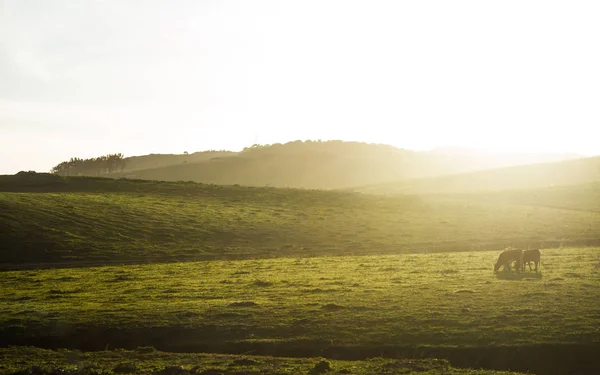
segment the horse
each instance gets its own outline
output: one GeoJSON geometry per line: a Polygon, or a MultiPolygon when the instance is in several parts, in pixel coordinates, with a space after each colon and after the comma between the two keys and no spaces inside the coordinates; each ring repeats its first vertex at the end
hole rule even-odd
{"type": "Polygon", "coordinates": [[[531,250],[527,250],[523,251],[522,264],[521,262],[522,271],[526,270],[525,269],[525,267],[526,263],[529,267],[530,271],[532,270],[531,263],[532,262],[534,262],[536,273],[538,270],[538,266],[540,263],[540,250],[538,249],[535,249],[531,250]]]}
{"type": "Polygon", "coordinates": [[[500,254],[496,263],[494,267],[494,271],[497,272],[502,266],[505,272],[511,270],[511,266],[512,262],[516,262],[515,269],[518,273],[521,268],[523,255],[523,251],[520,249],[504,249],[500,254]]]}

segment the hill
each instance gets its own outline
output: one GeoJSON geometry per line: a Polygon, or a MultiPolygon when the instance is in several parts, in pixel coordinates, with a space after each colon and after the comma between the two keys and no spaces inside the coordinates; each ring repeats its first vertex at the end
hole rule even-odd
{"type": "Polygon", "coordinates": [[[398,253],[416,251],[447,251],[501,248],[505,246],[534,246],[559,245],[565,238],[576,244],[594,243],[599,240],[600,212],[585,207],[597,207],[598,185],[587,185],[560,192],[547,198],[563,202],[563,207],[549,207],[547,202],[536,201],[535,194],[524,196],[519,202],[488,196],[382,196],[333,191],[205,185],[201,184],[79,177],[63,177],[45,174],[21,173],[13,176],[0,176],[0,263],[93,261],[98,262],[124,261],[131,262],[195,259],[398,253]],[[560,198],[573,196],[575,190],[581,192],[579,201],[560,198]]]}
{"type": "Polygon", "coordinates": [[[516,205],[526,205],[551,208],[595,212],[600,213],[600,181],[574,185],[551,186],[542,188],[472,193],[454,194],[453,197],[458,198],[462,197],[471,200],[483,201],[516,205]]]}
{"type": "Polygon", "coordinates": [[[421,178],[486,169],[519,164],[573,158],[567,154],[539,154],[521,155],[497,154],[449,149],[442,149],[420,152],[402,149],[387,145],[337,141],[296,141],[283,144],[255,145],[240,152],[214,151],[200,152],[187,155],[150,155],[125,158],[125,169],[120,173],[111,174],[112,177],[128,177],[151,180],[176,181],[189,181],[219,184],[238,184],[252,186],[267,186],[330,189],[416,178],[421,178]]]}
{"type": "Polygon", "coordinates": [[[124,159],[126,160],[124,172],[127,173],[133,173],[139,170],[149,169],[182,164],[203,162],[215,158],[230,156],[237,154],[236,152],[228,151],[219,151],[211,150],[209,151],[197,152],[189,154],[153,154],[129,157],[124,159]]]}
{"type": "Polygon", "coordinates": [[[352,189],[360,192],[378,194],[450,194],[486,191],[518,190],[563,185],[572,185],[600,181],[600,157],[590,157],[563,161],[516,166],[473,172],[434,177],[399,181],[381,184],[365,185],[352,189]]]}

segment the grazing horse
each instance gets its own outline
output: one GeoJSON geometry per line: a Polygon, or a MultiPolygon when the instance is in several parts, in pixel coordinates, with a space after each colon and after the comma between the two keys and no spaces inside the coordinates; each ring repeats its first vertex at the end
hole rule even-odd
{"type": "Polygon", "coordinates": [[[515,269],[518,273],[521,268],[522,261],[523,255],[523,251],[520,249],[505,249],[499,256],[497,261],[494,267],[494,271],[498,271],[502,266],[505,272],[511,269],[511,265],[513,261],[517,263],[515,269]]]}
{"type": "Polygon", "coordinates": [[[540,263],[540,250],[539,249],[535,249],[531,250],[527,250],[523,251],[523,255],[521,267],[524,272],[526,263],[529,267],[530,271],[532,270],[531,263],[532,262],[534,262],[536,273],[538,270],[538,266],[540,263]]]}

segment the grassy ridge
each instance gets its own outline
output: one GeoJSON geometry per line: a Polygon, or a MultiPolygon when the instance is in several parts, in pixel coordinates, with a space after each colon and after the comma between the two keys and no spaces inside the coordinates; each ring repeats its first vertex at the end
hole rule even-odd
{"type": "MultiPolygon", "coordinates": [[[[564,191],[563,208],[550,208],[525,194],[516,202],[482,196],[378,196],[341,192],[211,185],[89,178],[66,178],[25,174],[0,180],[0,217],[0,263],[84,261],[189,259],[207,257],[261,257],[310,255],[377,254],[417,251],[492,249],[510,245],[539,247],[565,239],[581,241],[597,241],[600,224],[600,212],[583,210],[587,200],[592,208],[597,206],[598,185],[582,187],[581,199],[567,207],[574,197],[572,189],[564,191]]],[[[559,201],[560,194],[550,198],[559,201]]]]}
{"type": "Polygon", "coordinates": [[[514,372],[500,372],[489,370],[460,369],[452,367],[446,360],[400,360],[379,358],[361,361],[324,360],[320,358],[283,358],[252,356],[201,354],[167,353],[145,348],[134,351],[105,351],[86,353],[65,350],[55,351],[26,347],[13,347],[0,350],[0,374],[16,374],[35,373],[43,375],[46,370],[50,374],[101,374],[110,375],[128,370],[138,373],[167,375],[210,374],[235,375],[243,374],[258,375],[326,373],[335,374],[372,374],[377,373],[410,375],[415,374],[425,375],[429,374],[466,375],[518,375],[514,372]]]}
{"type": "Polygon", "coordinates": [[[357,187],[351,190],[368,193],[379,194],[444,194],[469,193],[487,191],[518,190],[540,188],[557,185],[574,185],[600,181],[600,157],[585,158],[556,162],[516,166],[436,177],[415,179],[357,187]]]}
{"type": "MultiPolygon", "coordinates": [[[[290,258],[232,261],[189,262],[185,263],[4,272],[0,281],[0,335],[3,345],[33,345],[99,350],[108,346],[134,349],[146,345],[169,351],[257,352],[265,354],[305,355],[314,356],[324,352],[334,357],[346,353],[379,355],[398,352],[418,353],[417,348],[433,348],[429,353],[452,358],[452,348],[463,352],[457,359],[472,365],[485,356],[487,348],[523,348],[556,345],[559,352],[565,353],[571,344],[581,346],[570,359],[536,357],[524,359],[520,366],[553,366],[579,360],[577,354],[600,344],[600,317],[597,304],[600,299],[599,248],[542,250],[541,272],[527,272],[519,278],[510,273],[494,275],[492,268],[498,252],[482,252],[298,259],[290,258]]],[[[503,361],[493,368],[504,368],[512,352],[491,356],[503,361]]]]}
{"type": "Polygon", "coordinates": [[[525,190],[514,190],[498,192],[492,192],[472,194],[458,194],[454,195],[455,198],[462,197],[473,200],[509,204],[514,204],[581,211],[600,212],[600,182],[592,182],[584,184],[557,186],[525,190]]]}

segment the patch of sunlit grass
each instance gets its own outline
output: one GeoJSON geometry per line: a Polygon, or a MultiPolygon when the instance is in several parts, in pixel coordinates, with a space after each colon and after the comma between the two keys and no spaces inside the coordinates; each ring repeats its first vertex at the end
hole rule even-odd
{"type": "Polygon", "coordinates": [[[97,327],[111,328],[134,335],[141,343],[162,334],[159,327],[175,327],[188,344],[229,345],[236,342],[254,342],[258,340],[285,343],[301,342],[309,338],[314,345],[414,345],[471,346],[495,344],[506,345],[553,342],[594,342],[599,336],[600,318],[597,309],[600,298],[600,274],[593,271],[600,252],[599,248],[542,250],[542,264],[539,273],[527,271],[520,275],[502,272],[495,274],[492,269],[497,253],[489,252],[408,255],[327,257],[304,259],[289,258],[223,261],[3,272],[0,281],[0,328],[5,337],[19,337],[19,333],[35,329],[38,336],[62,334],[77,340],[77,329],[91,329],[110,342],[111,336],[97,327]]]}

